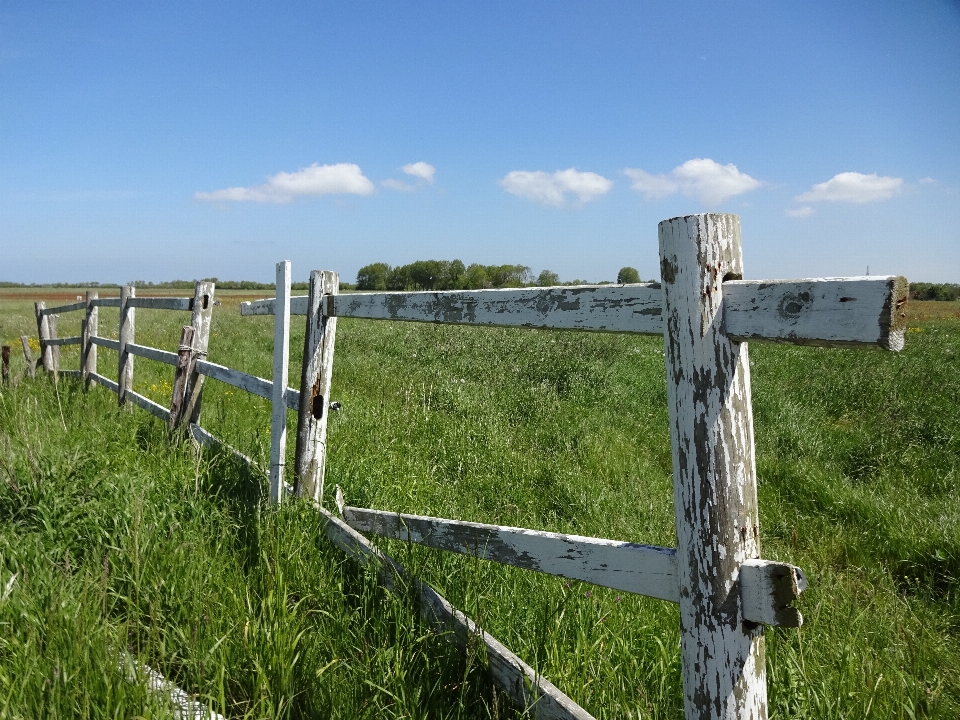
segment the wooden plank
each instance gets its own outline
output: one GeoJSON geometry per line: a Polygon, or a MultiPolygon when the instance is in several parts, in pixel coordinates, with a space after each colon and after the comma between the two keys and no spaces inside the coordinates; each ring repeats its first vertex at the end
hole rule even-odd
{"type": "MultiPolygon", "coordinates": [[[[240,311],[242,316],[263,315],[274,315],[275,298],[269,298],[258,300],[240,303],[240,311]]],[[[308,296],[292,296],[290,299],[290,315],[307,315],[308,296]]]]}
{"type": "Polygon", "coordinates": [[[99,298],[94,301],[94,306],[99,307],[121,307],[121,302],[120,298],[99,298]]]}
{"type": "Polygon", "coordinates": [[[421,616],[460,648],[466,648],[468,643],[478,639],[484,644],[491,677],[517,707],[527,710],[531,716],[543,720],[592,720],[592,716],[492,636],[477,625],[427,584],[409,576],[403,567],[387,554],[374,548],[365,537],[318,504],[316,508],[325,520],[324,530],[328,538],[338,547],[361,564],[375,563],[381,583],[392,592],[403,593],[411,586],[418,600],[418,608],[421,616]]]}
{"type": "Polygon", "coordinates": [[[760,556],[755,473],[754,442],[747,343],[737,343],[727,335],[723,318],[722,278],[743,276],[739,216],[726,214],[703,214],[665,220],[658,225],[664,304],[667,387],[674,479],[674,505],[678,540],[677,559],[680,583],[681,661],[686,719],[766,718],[766,679],[763,626],[743,621],[738,576],[743,561],[760,556]]]}
{"type": "Polygon", "coordinates": [[[97,373],[91,374],[91,380],[116,393],[119,393],[119,387],[117,383],[97,373]]]}
{"type": "Polygon", "coordinates": [[[786,563],[776,562],[757,559],[748,559],[740,566],[740,579],[742,615],[745,620],[770,625],[789,627],[800,627],[802,623],[802,616],[798,609],[790,605],[806,587],[806,579],[801,569],[786,563]]]}
{"type": "Polygon", "coordinates": [[[170,411],[168,422],[168,429],[172,434],[180,425],[186,400],[187,383],[191,372],[191,365],[195,363],[193,352],[193,345],[195,329],[192,325],[183,326],[176,359],[175,372],[172,388],[172,393],[170,411]]]}
{"type": "Polygon", "coordinates": [[[286,420],[287,408],[285,400],[286,389],[288,384],[290,305],[291,261],[280,261],[276,267],[276,296],[275,308],[271,426],[270,497],[271,504],[279,504],[283,497],[284,472],[286,448],[286,420]]]}
{"type": "Polygon", "coordinates": [[[268,380],[204,360],[197,360],[196,365],[196,370],[203,375],[266,399],[271,399],[273,392],[273,383],[268,380]]]}
{"type": "Polygon", "coordinates": [[[574,286],[566,287],[428,292],[355,293],[330,297],[325,300],[325,313],[331,316],[405,321],[535,328],[573,329],[662,335],[661,308],[663,295],[658,283],[632,285],[574,286]]]}
{"type": "Polygon", "coordinates": [[[52,315],[47,315],[45,319],[47,323],[49,335],[46,343],[46,347],[50,354],[51,362],[51,370],[55,381],[57,380],[60,367],[60,353],[59,348],[56,342],[58,338],[57,328],[58,316],[54,314],[52,315]]]}
{"type": "Polygon", "coordinates": [[[906,325],[906,307],[909,285],[905,278],[896,276],[878,277],[824,278],[801,280],[753,281],[727,281],[722,284],[723,317],[729,337],[735,341],[760,340],[822,346],[855,346],[874,345],[897,352],[903,348],[906,325]]]}
{"type": "Polygon", "coordinates": [[[236,459],[241,461],[262,474],[265,474],[260,466],[251,458],[235,449],[200,426],[194,423],[189,423],[189,430],[193,438],[202,446],[218,451],[224,451],[233,455],[236,459]]]}
{"type": "Polygon", "coordinates": [[[175,353],[133,343],[127,344],[127,351],[132,354],[149,359],[170,365],[176,366],[178,357],[175,353]]]}
{"type": "Polygon", "coordinates": [[[51,346],[78,345],[82,344],[82,336],[70,336],[72,337],[58,338],[52,338],[46,342],[51,346]]]}
{"type": "Polygon", "coordinates": [[[47,315],[51,315],[64,313],[79,310],[86,310],[86,302],[82,301],[66,305],[43,309],[43,313],[47,315]]]}
{"type": "Polygon", "coordinates": [[[120,346],[119,342],[117,340],[113,340],[109,338],[99,337],[93,337],[91,340],[92,344],[108,348],[119,352],[120,346]]]}
{"type": "Polygon", "coordinates": [[[82,378],[82,374],[80,370],[68,369],[61,369],[58,373],[59,375],[80,378],[82,378]]]}
{"type": "Polygon", "coordinates": [[[22,335],[20,338],[28,373],[31,378],[35,377],[36,362],[32,356],[29,345],[29,339],[27,335],[22,335]]]}
{"type": "Polygon", "coordinates": [[[202,703],[192,699],[190,695],[173,683],[165,679],[162,675],[145,664],[141,663],[132,657],[129,653],[123,652],[120,659],[120,668],[124,671],[128,681],[134,683],[144,681],[149,692],[165,699],[170,705],[173,711],[171,716],[176,720],[227,720],[224,716],[212,710],[202,703]]]}
{"type": "Polygon", "coordinates": [[[98,291],[86,291],[86,310],[85,317],[82,323],[81,369],[84,391],[89,390],[92,385],[90,374],[97,372],[97,364],[98,360],[97,347],[92,341],[99,333],[99,308],[93,304],[98,298],[98,291]]]}
{"type": "Polygon", "coordinates": [[[676,550],[672,549],[626,542],[526,529],[395,513],[344,506],[342,514],[346,523],[356,530],[527,569],[678,603],[680,588],[676,564],[676,550]]]}
{"type": "Polygon", "coordinates": [[[207,355],[212,320],[215,286],[211,281],[196,282],[190,325],[194,328],[194,332],[189,363],[188,363],[184,405],[181,420],[186,419],[194,423],[199,423],[202,406],[202,392],[205,378],[195,370],[196,362],[207,355]]]}
{"type": "Polygon", "coordinates": [[[288,409],[296,411],[299,411],[301,392],[295,389],[288,387],[285,394],[285,401],[288,409]]]}
{"type": "Polygon", "coordinates": [[[135,297],[136,289],[134,285],[126,285],[121,288],[118,352],[118,405],[124,406],[127,392],[133,388],[134,356],[128,351],[127,345],[135,342],[135,309],[128,302],[135,297]]]}
{"type": "Polygon", "coordinates": [[[193,298],[183,297],[137,297],[130,300],[130,306],[139,308],[168,310],[189,311],[193,309],[193,298]]]}
{"type": "Polygon", "coordinates": [[[295,491],[298,496],[310,498],[317,503],[322,503],[325,470],[327,421],[333,364],[336,323],[336,318],[323,315],[321,306],[324,298],[335,296],[339,291],[339,275],[329,271],[312,271],[310,278],[300,391],[298,399],[298,426],[296,442],[296,470],[295,491]]]}
{"type": "Polygon", "coordinates": [[[136,392],[128,388],[127,393],[128,398],[138,405],[152,414],[162,421],[167,422],[169,418],[169,411],[165,408],[157,403],[136,392]]]}

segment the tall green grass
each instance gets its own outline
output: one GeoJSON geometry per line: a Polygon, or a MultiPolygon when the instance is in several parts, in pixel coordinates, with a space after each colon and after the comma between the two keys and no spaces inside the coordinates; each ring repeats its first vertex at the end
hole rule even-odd
{"type": "MultiPolygon", "coordinates": [[[[219,457],[171,443],[157,420],[140,411],[119,410],[111,392],[40,378],[3,389],[0,410],[0,595],[0,686],[0,717],[158,715],[165,710],[117,667],[118,652],[127,651],[230,717],[508,717],[514,714],[488,682],[476,647],[463,658],[418,620],[411,598],[386,594],[325,541],[316,514],[297,502],[276,511],[264,505],[264,479],[219,457]]],[[[751,345],[763,556],[803,566],[811,582],[800,600],[804,628],[767,631],[770,717],[956,717],[960,712],[960,504],[957,492],[960,322],[946,319],[912,327],[904,353],[751,345]]],[[[675,544],[662,340],[628,336],[339,321],[333,395],[344,407],[330,418],[327,487],[342,486],[348,504],[666,545],[675,544]]],[[[382,545],[597,717],[681,718],[678,616],[674,605],[389,541],[382,545]]],[[[210,381],[205,390],[202,425],[265,465],[269,449],[269,404],[210,381]]],[[[215,313],[209,359],[269,378],[273,319],[241,318],[227,300],[215,313]]],[[[172,349],[187,314],[137,311],[137,341],[172,349]]],[[[137,358],[136,389],[168,403],[170,368],[137,358]]],[[[19,334],[35,326],[26,306],[0,307],[0,335],[19,334]]],[[[302,327],[291,345],[291,378],[298,378],[302,327]]],[[[116,354],[101,348],[101,373],[115,378],[116,354]]],[[[116,313],[102,308],[101,334],[116,333],[116,313]]],[[[74,334],[65,315],[59,335],[74,334]]]]}

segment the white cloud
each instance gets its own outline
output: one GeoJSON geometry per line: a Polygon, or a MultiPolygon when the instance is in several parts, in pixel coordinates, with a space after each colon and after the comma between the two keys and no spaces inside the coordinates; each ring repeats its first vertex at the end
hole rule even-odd
{"type": "Polygon", "coordinates": [[[499,181],[504,190],[519,197],[544,204],[560,207],[566,204],[566,193],[574,193],[583,204],[609,192],[614,182],[594,172],[580,172],[573,168],[549,173],[542,171],[512,171],[499,181]]]}
{"type": "Polygon", "coordinates": [[[625,168],[624,173],[633,181],[631,188],[641,193],[649,200],[657,200],[678,192],[686,196],[695,198],[708,207],[714,207],[729,198],[761,187],[761,182],[742,172],[733,164],[721,165],[710,158],[696,158],[687,161],[666,174],[652,175],[640,169],[625,168]]]}
{"type": "Polygon", "coordinates": [[[819,202],[823,201],[861,203],[876,202],[890,199],[902,190],[903,178],[878,176],[876,173],[869,175],[853,172],[844,172],[836,175],[828,181],[813,185],[811,189],[796,197],[797,202],[819,202]]]}
{"type": "Polygon", "coordinates": [[[938,183],[936,180],[929,176],[923,178],[919,180],[919,184],[924,185],[930,185],[938,183]]]}
{"type": "Polygon", "coordinates": [[[422,161],[414,163],[408,164],[402,167],[402,171],[406,174],[420,178],[431,184],[433,183],[434,175],[436,171],[435,167],[425,162],[422,161]]]}
{"type": "Polygon", "coordinates": [[[382,186],[393,190],[405,192],[413,191],[415,188],[414,186],[399,180],[390,178],[380,182],[382,186]]]}
{"type": "Polygon", "coordinates": [[[805,218],[811,216],[815,211],[813,207],[809,206],[804,206],[794,209],[788,209],[785,211],[787,216],[795,218],[805,218]]]}
{"type": "Polygon", "coordinates": [[[298,196],[316,196],[330,194],[346,194],[369,195],[376,191],[373,183],[364,176],[359,166],[351,163],[342,163],[331,165],[314,164],[295,172],[280,172],[268,178],[266,184],[250,187],[235,187],[209,192],[196,192],[195,199],[203,201],[220,201],[288,203],[298,196]]]}

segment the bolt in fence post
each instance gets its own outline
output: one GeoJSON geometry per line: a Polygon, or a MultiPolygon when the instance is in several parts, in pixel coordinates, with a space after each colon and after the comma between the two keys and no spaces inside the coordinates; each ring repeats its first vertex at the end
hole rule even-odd
{"type": "Polygon", "coordinates": [[[327,316],[326,302],[339,292],[339,278],[337,273],[329,271],[312,271],[310,278],[300,395],[296,444],[296,492],[298,496],[311,498],[318,503],[322,502],[326,449],[326,436],[336,328],[336,317],[327,316]]]}
{"type": "Polygon", "coordinates": [[[743,277],[739,216],[726,214],[705,214],[669,219],[658,224],[664,300],[664,331],[678,545],[677,556],[680,585],[681,654],[685,715],[686,719],[767,718],[763,626],[742,620],[738,575],[743,561],[759,557],[758,519],[755,476],[754,440],[747,345],[727,338],[723,314],[722,281],[743,277]]]}
{"type": "Polygon", "coordinates": [[[11,346],[3,345],[0,349],[0,363],[2,363],[2,381],[5,385],[10,381],[10,362],[11,346]]]}
{"type": "Polygon", "coordinates": [[[286,447],[286,391],[288,380],[290,305],[291,261],[282,261],[276,266],[275,319],[271,430],[270,489],[270,502],[275,505],[282,502],[284,487],[284,470],[286,447]]]}
{"type": "Polygon", "coordinates": [[[28,336],[24,335],[19,337],[20,338],[25,360],[27,365],[27,370],[29,377],[34,378],[35,376],[35,370],[36,364],[32,356],[29,345],[29,340],[28,336]]]}
{"type": "Polygon", "coordinates": [[[121,288],[120,299],[118,381],[118,405],[122,406],[125,404],[127,391],[133,389],[134,356],[126,350],[126,345],[135,342],[135,308],[129,305],[129,299],[136,297],[136,288],[132,285],[126,285],[121,288]]]}
{"type": "Polygon", "coordinates": [[[94,305],[93,301],[98,299],[98,292],[87,290],[86,297],[87,304],[85,317],[82,323],[81,364],[81,381],[84,389],[89,390],[93,383],[91,375],[97,373],[97,346],[92,339],[98,336],[98,306],[94,305]]]}
{"type": "Polygon", "coordinates": [[[177,424],[199,423],[202,406],[202,393],[205,377],[195,371],[196,360],[206,357],[208,349],[214,303],[215,283],[207,281],[196,282],[192,307],[191,326],[193,330],[192,340],[188,343],[191,348],[190,358],[186,369],[183,406],[177,420],[177,424]]]}
{"type": "Polygon", "coordinates": [[[45,302],[40,301],[35,303],[35,312],[38,329],[38,338],[40,346],[40,357],[38,361],[46,371],[52,372],[52,347],[46,343],[50,338],[48,316],[43,312],[45,309],[45,302]]]}

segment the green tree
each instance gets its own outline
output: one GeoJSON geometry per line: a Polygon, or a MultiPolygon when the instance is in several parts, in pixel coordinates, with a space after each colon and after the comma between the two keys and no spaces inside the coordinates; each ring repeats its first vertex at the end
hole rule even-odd
{"type": "Polygon", "coordinates": [[[540,287],[550,287],[560,285],[560,279],[558,274],[544,268],[538,276],[534,284],[540,287]]]}
{"type": "Polygon", "coordinates": [[[632,267],[626,266],[620,269],[617,276],[617,283],[622,284],[639,283],[640,281],[638,270],[632,267]]]}
{"type": "Polygon", "coordinates": [[[387,289],[387,277],[391,270],[388,264],[380,262],[367,265],[358,270],[356,286],[358,290],[381,291],[387,289]]]}

